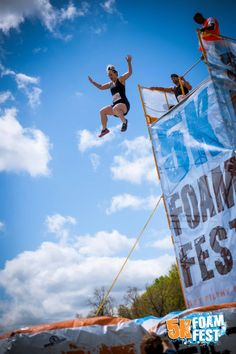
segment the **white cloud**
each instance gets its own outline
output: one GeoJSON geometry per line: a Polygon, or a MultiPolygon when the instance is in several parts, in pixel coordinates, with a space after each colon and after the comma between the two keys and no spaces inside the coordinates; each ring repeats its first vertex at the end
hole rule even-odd
{"type": "Polygon", "coordinates": [[[160,196],[153,196],[153,195],[146,197],[140,197],[133,195],[125,193],[126,194],[119,195],[112,197],[111,203],[109,208],[106,209],[106,214],[111,214],[121,210],[125,208],[130,208],[134,210],[141,210],[139,209],[148,210],[152,210],[157,202],[160,196]]]}
{"type": "Polygon", "coordinates": [[[104,2],[100,4],[104,11],[110,14],[113,14],[116,10],[116,0],[108,0],[104,1],[104,2]]]}
{"type": "Polygon", "coordinates": [[[115,255],[116,254],[123,250],[129,250],[133,245],[136,239],[131,239],[127,238],[127,236],[120,234],[116,229],[111,232],[107,232],[103,231],[97,232],[94,236],[88,235],[83,236],[78,238],[77,244],[80,254],[89,256],[98,256],[102,257],[115,255]]]}
{"type": "Polygon", "coordinates": [[[46,47],[37,47],[33,49],[33,51],[35,54],[42,53],[46,53],[48,50],[48,48],[46,47]]]}
{"type": "Polygon", "coordinates": [[[69,240],[69,232],[68,228],[65,227],[65,225],[74,225],[77,223],[76,219],[70,216],[64,216],[60,214],[53,214],[55,215],[47,216],[46,220],[46,224],[49,232],[55,234],[60,241],[61,242],[63,243],[69,240]]]}
{"type": "Polygon", "coordinates": [[[4,231],[5,227],[5,224],[4,223],[0,221],[0,232],[4,231]]]}
{"type": "Polygon", "coordinates": [[[79,9],[78,7],[76,10],[76,15],[77,17],[81,17],[85,16],[89,14],[90,7],[90,3],[86,1],[83,1],[79,4],[81,4],[79,9]]]}
{"type": "Polygon", "coordinates": [[[172,250],[174,246],[173,245],[171,238],[171,236],[169,235],[165,237],[165,238],[154,241],[151,245],[152,247],[165,250],[172,250]]]}
{"type": "Polygon", "coordinates": [[[41,89],[37,87],[34,87],[30,90],[26,90],[26,92],[28,99],[29,105],[33,108],[37,106],[41,103],[40,98],[42,91],[41,89]]]}
{"type": "Polygon", "coordinates": [[[70,3],[66,9],[62,9],[61,14],[61,19],[64,20],[69,19],[73,19],[75,18],[77,14],[77,10],[73,3],[70,3]]]}
{"type": "Polygon", "coordinates": [[[28,99],[29,105],[33,108],[34,108],[40,104],[40,96],[42,92],[42,90],[38,87],[32,85],[38,85],[40,81],[41,80],[37,77],[28,76],[28,75],[21,73],[15,74],[13,71],[13,75],[15,78],[18,88],[24,91],[28,99]]]}
{"type": "MultiPolygon", "coordinates": [[[[45,322],[50,322],[72,318],[79,312],[86,316],[89,311],[87,299],[93,294],[94,287],[109,286],[123,263],[130,247],[132,240],[115,230],[111,232],[100,231],[93,236],[77,236],[77,243],[65,244],[50,242],[44,242],[37,250],[23,252],[13,259],[6,262],[5,266],[0,273],[0,284],[10,299],[1,302],[0,307],[1,319],[7,329],[45,322]],[[124,255],[118,257],[117,254],[122,251],[124,255]]],[[[160,258],[145,260],[134,260],[130,259],[120,277],[115,289],[117,298],[119,302],[129,286],[135,286],[144,290],[147,283],[159,276],[167,273],[170,266],[174,261],[174,257],[164,253],[160,258]]],[[[57,223],[51,228],[57,231],[57,223]]]]}
{"type": "Polygon", "coordinates": [[[88,2],[82,2],[81,4],[81,8],[79,9],[71,2],[70,2],[67,8],[65,8],[61,9],[60,19],[63,21],[66,20],[72,20],[76,18],[77,17],[81,17],[87,15],[88,11],[89,13],[89,8],[90,6],[88,2]]]}
{"type": "Polygon", "coordinates": [[[51,159],[50,152],[49,154],[50,146],[49,139],[41,130],[30,128],[23,128],[17,119],[17,113],[16,109],[6,109],[0,117],[0,171],[9,171],[14,172],[25,171],[32,176],[45,175],[49,174],[48,164],[51,159]]]}
{"type": "Polygon", "coordinates": [[[95,27],[91,27],[91,32],[94,34],[99,35],[106,32],[107,30],[107,26],[106,24],[102,24],[99,26],[95,27]]]}
{"type": "Polygon", "coordinates": [[[24,22],[26,18],[35,17],[39,18],[48,30],[52,31],[56,24],[58,15],[57,11],[51,4],[49,0],[13,0],[9,1],[0,1],[0,28],[3,32],[7,33],[11,28],[17,29],[20,24],[24,22]]]}
{"type": "Polygon", "coordinates": [[[99,133],[97,132],[90,132],[90,131],[86,129],[80,130],[77,132],[78,146],[79,151],[82,152],[86,151],[86,150],[99,147],[110,141],[112,141],[115,137],[115,133],[119,128],[120,130],[120,126],[114,126],[116,127],[109,128],[110,132],[110,133],[106,135],[102,138],[98,138],[99,133]]]}
{"type": "Polygon", "coordinates": [[[2,104],[6,102],[8,100],[14,100],[14,96],[12,94],[9,90],[5,91],[0,92],[0,104],[2,104]]]}
{"type": "Polygon", "coordinates": [[[19,73],[17,74],[12,71],[8,71],[14,74],[12,75],[15,76],[16,81],[19,88],[24,88],[28,85],[31,84],[38,85],[39,83],[39,78],[37,77],[32,77],[22,73],[19,73]]]}
{"type": "Polygon", "coordinates": [[[111,231],[113,232],[100,231],[93,235],[89,235],[75,236],[69,229],[70,225],[76,225],[77,223],[76,219],[70,216],[64,216],[60,214],[54,214],[46,217],[46,225],[49,233],[55,234],[60,243],[69,244],[73,244],[81,255],[92,256],[111,256],[118,253],[120,251],[131,248],[136,240],[127,238],[127,236],[121,234],[116,230],[111,231]]]}
{"type": "Polygon", "coordinates": [[[90,158],[94,171],[96,171],[100,164],[100,156],[98,154],[94,153],[92,153],[91,155],[90,153],[90,158]]]}
{"type": "Polygon", "coordinates": [[[75,17],[84,16],[88,13],[89,6],[88,2],[82,2],[80,9],[75,6],[72,1],[71,1],[66,8],[62,8],[58,9],[51,4],[50,0],[13,0],[9,1],[5,0],[0,2],[0,28],[4,33],[8,33],[10,29],[16,29],[27,19],[34,18],[38,18],[47,29],[52,32],[54,31],[57,25],[66,20],[73,20],[75,17]]]}
{"type": "Polygon", "coordinates": [[[40,104],[40,96],[42,92],[42,90],[38,87],[35,85],[39,85],[40,80],[39,77],[35,77],[27,75],[23,73],[17,73],[14,71],[4,67],[4,66],[0,64],[1,76],[12,76],[16,82],[18,89],[24,92],[27,96],[29,105],[33,108],[34,108],[40,104]]]}
{"type": "Polygon", "coordinates": [[[146,181],[154,183],[158,183],[157,172],[156,173],[154,158],[152,152],[150,140],[141,135],[133,140],[125,140],[121,145],[122,154],[114,156],[113,163],[111,167],[112,177],[116,180],[123,180],[128,181],[132,183],[139,184],[144,181],[146,181]]]}
{"type": "Polygon", "coordinates": [[[66,34],[68,35],[62,34],[58,32],[58,33],[55,34],[55,37],[64,41],[64,42],[68,42],[72,40],[73,39],[73,35],[71,34],[66,34]]]}
{"type": "Polygon", "coordinates": [[[80,91],[76,91],[75,93],[76,97],[80,97],[84,96],[84,93],[80,91]]]}

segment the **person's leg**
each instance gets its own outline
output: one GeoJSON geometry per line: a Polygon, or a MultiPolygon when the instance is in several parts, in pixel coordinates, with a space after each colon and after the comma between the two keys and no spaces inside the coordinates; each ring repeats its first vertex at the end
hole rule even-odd
{"type": "Polygon", "coordinates": [[[104,130],[107,128],[107,124],[108,118],[107,120],[107,115],[113,115],[113,111],[112,106],[105,106],[107,107],[103,107],[100,111],[100,115],[102,127],[103,131],[104,130]]]}
{"type": "Polygon", "coordinates": [[[103,107],[100,111],[100,116],[102,125],[102,129],[101,132],[98,137],[100,138],[109,133],[110,132],[107,128],[107,122],[108,120],[107,115],[113,115],[113,111],[112,106],[105,106],[107,107],[103,107]]]}
{"type": "Polygon", "coordinates": [[[124,124],[126,121],[125,116],[124,118],[124,114],[127,112],[127,108],[125,104],[123,103],[120,103],[116,104],[113,108],[113,114],[119,117],[124,124]]]}
{"type": "Polygon", "coordinates": [[[125,119],[124,115],[127,111],[127,108],[125,104],[123,103],[120,103],[116,104],[113,108],[114,115],[118,116],[121,120],[123,124],[122,125],[121,131],[126,131],[127,129],[127,122],[128,122],[126,118],[125,119]]]}
{"type": "Polygon", "coordinates": [[[177,97],[177,101],[180,102],[185,98],[185,95],[180,95],[177,97]]]}

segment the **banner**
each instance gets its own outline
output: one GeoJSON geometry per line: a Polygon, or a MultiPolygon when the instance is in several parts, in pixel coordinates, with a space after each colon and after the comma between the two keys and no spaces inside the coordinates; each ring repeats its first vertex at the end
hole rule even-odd
{"type": "Polygon", "coordinates": [[[165,93],[161,91],[155,90],[153,90],[153,91],[148,88],[143,87],[141,88],[142,94],[142,99],[144,103],[146,116],[151,117],[157,118],[163,115],[168,112],[169,109],[178,103],[174,93],[165,93]]]}
{"type": "Polygon", "coordinates": [[[172,234],[187,306],[192,307],[236,301],[236,157],[235,153],[236,145],[236,132],[235,93],[236,84],[232,74],[228,81],[228,73],[214,66],[214,75],[187,98],[169,111],[157,122],[150,127],[151,135],[160,175],[161,183],[171,224],[172,234]]]}
{"type": "Polygon", "coordinates": [[[68,354],[86,354],[90,353],[97,354],[120,354],[124,353],[135,354],[141,354],[140,345],[141,340],[146,331],[142,326],[134,322],[124,318],[114,317],[107,317],[84,318],[71,320],[25,328],[0,336],[0,354],[42,354],[40,353],[49,354],[55,353],[68,354]]]}

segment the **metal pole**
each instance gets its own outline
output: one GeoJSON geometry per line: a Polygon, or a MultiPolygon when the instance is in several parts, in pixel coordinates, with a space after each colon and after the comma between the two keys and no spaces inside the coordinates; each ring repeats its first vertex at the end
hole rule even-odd
{"type": "Polygon", "coordinates": [[[200,45],[200,46],[202,49],[203,56],[206,63],[207,65],[208,63],[208,61],[205,48],[204,47],[203,42],[201,37],[201,33],[199,29],[198,28],[197,33],[198,37],[200,45]]]}
{"type": "Polygon", "coordinates": [[[182,77],[178,77],[179,82],[181,90],[183,96],[185,96],[185,93],[183,85],[181,78],[182,77]]]}
{"type": "MultiPolygon", "coordinates": [[[[148,131],[149,135],[152,145],[152,149],[155,163],[156,169],[159,178],[160,180],[160,174],[158,166],[154,149],[153,145],[152,138],[149,125],[148,126],[148,131]]],[[[183,295],[185,303],[186,309],[187,307],[187,302],[186,300],[182,282],[181,279],[180,271],[178,261],[176,256],[176,263],[180,279],[180,282],[183,295]]],[[[171,228],[169,216],[167,211],[167,207],[164,195],[163,193],[163,198],[164,209],[165,211],[168,224],[168,226],[171,232],[171,228]]],[[[146,120],[147,121],[146,115],[147,117],[145,105],[143,99],[141,89],[141,87],[138,83],[138,87],[142,104],[143,109],[146,120]]],[[[171,233],[171,239],[173,244],[174,244],[173,237],[171,233]]]]}

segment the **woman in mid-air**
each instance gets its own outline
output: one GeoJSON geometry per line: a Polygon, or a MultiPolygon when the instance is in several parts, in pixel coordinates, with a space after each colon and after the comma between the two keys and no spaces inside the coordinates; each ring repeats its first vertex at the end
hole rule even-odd
{"type": "Polygon", "coordinates": [[[102,129],[99,137],[103,137],[105,135],[109,133],[109,131],[107,128],[108,115],[113,115],[118,117],[121,119],[122,123],[121,131],[123,132],[127,130],[128,121],[125,117],[130,109],[130,105],[125,93],[125,81],[131,76],[132,72],[132,66],[131,64],[132,58],[129,54],[126,58],[128,65],[128,71],[122,75],[123,76],[118,77],[118,73],[113,65],[107,65],[107,74],[111,81],[105,84],[99,84],[93,80],[89,75],[88,77],[89,81],[97,88],[103,90],[110,89],[111,91],[113,101],[112,105],[104,107],[100,110],[100,114],[102,126],[102,129]]]}

